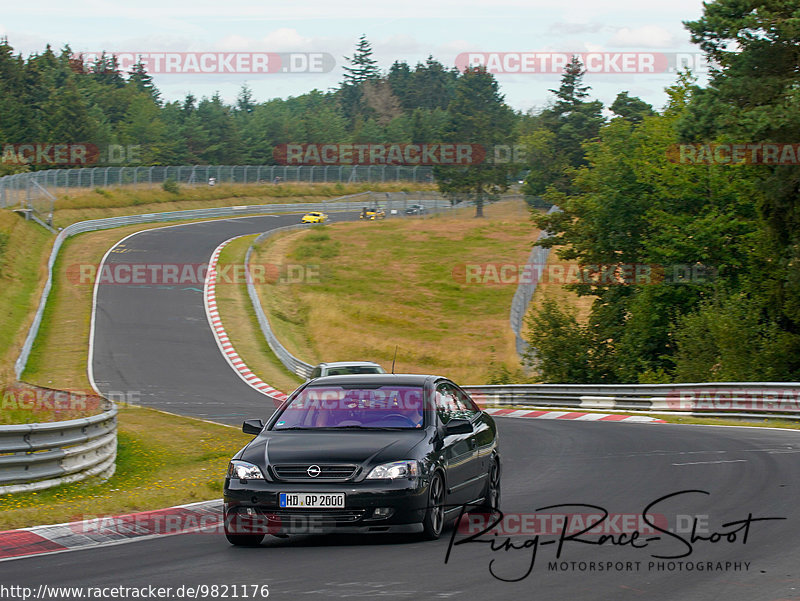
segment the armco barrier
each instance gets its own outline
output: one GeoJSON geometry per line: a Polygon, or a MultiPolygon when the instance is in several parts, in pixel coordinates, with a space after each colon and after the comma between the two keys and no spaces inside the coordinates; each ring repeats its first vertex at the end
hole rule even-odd
{"type": "Polygon", "coordinates": [[[109,402],[110,408],[102,413],[90,417],[58,422],[0,426],[0,494],[35,491],[66,483],[78,481],[92,476],[109,477],[114,473],[117,444],[117,407],[109,402]]]}
{"type": "Polygon", "coordinates": [[[800,382],[720,382],[716,383],[705,383],[605,385],[595,384],[548,384],[469,386],[464,387],[476,401],[483,405],[605,410],[644,411],[653,413],[672,412],[702,416],[762,417],[771,416],[800,420],[800,382]]]}
{"type": "MultiPolygon", "coordinates": [[[[253,280],[248,277],[247,282],[248,293],[258,321],[265,339],[273,352],[288,370],[301,377],[309,378],[314,367],[293,356],[278,340],[271,328],[258,296],[253,280]]],[[[245,258],[245,273],[250,274],[250,260],[254,246],[262,242],[271,236],[281,232],[289,230],[307,228],[307,225],[301,224],[279,228],[263,233],[255,239],[248,249],[245,258]]]]}

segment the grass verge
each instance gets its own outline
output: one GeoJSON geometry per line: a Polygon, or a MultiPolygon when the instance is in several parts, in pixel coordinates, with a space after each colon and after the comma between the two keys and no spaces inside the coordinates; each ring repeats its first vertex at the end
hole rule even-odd
{"type": "Polygon", "coordinates": [[[47,257],[52,244],[52,235],[33,222],[25,220],[15,213],[8,211],[0,211],[0,305],[2,309],[0,313],[0,387],[15,380],[13,366],[26,335],[27,329],[32,321],[38,297],[44,285],[47,257]]]}
{"type": "Polygon", "coordinates": [[[252,438],[233,428],[145,408],[128,406],[119,408],[119,441],[116,473],[108,480],[100,483],[95,479],[36,492],[0,496],[0,530],[71,521],[101,516],[156,509],[192,502],[221,498],[225,472],[230,457],[252,438]]]}
{"type": "Polygon", "coordinates": [[[294,354],[307,362],[372,359],[389,368],[397,344],[397,372],[441,373],[463,383],[493,382],[503,372],[518,381],[523,379],[508,318],[516,283],[466,282],[465,271],[468,266],[523,264],[538,233],[531,225],[523,202],[502,202],[486,207],[486,219],[474,219],[471,209],[421,218],[397,218],[374,222],[342,223],[270,238],[254,254],[253,262],[289,264],[316,276],[297,282],[277,282],[258,286],[260,297],[279,339],[294,354]]]}

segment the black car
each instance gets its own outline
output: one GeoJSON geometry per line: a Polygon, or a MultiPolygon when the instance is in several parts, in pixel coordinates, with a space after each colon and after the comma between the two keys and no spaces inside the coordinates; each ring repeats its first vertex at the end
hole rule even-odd
{"type": "Polygon", "coordinates": [[[423,205],[419,204],[414,204],[405,209],[405,215],[422,215],[427,213],[427,209],[423,205]]]}
{"type": "Polygon", "coordinates": [[[259,545],[266,533],[282,536],[294,533],[348,532],[355,533],[419,533],[425,538],[438,539],[446,522],[459,515],[463,507],[493,509],[499,506],[501,472],[497,430],[494,420],[474,403],[467,393],[445,377],[429,375],[364,374],[316,378],[297,389],[264,425],[261,420],[245,420],[242,431],[258,436],[234,456],[230,463],[224,487],[224,522],[227,539],[234,545],[259,545]]]}

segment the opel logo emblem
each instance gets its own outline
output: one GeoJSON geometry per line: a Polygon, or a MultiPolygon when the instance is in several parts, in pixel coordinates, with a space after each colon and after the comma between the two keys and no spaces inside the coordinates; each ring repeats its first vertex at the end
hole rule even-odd
{"type": "Polygon", "coordinates": [[[321,468],[317,465],[312,465],[307,468],[307,473],[309,477],[314,478],[318,477],[319,476],[321,472],[321,468]]]}

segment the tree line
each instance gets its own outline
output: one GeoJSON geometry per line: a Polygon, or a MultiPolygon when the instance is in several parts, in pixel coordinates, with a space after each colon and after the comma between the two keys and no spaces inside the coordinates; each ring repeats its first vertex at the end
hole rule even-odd
{"type": "Polygon", "coordinates": [[[715,67],[705,88],[685,71],[668,90],[669,102],[658,114],[635,99],[619,96],[612,109],[618,116],[597,126],[599,106],[586,99],[580,71],[567,75],[553,107],[529,119],[523,138],[540,160],[535,160],[525,187],[563,208],[562,212],[536,218],[538,225],[556,234],[542,245],[556,247],[559,260],[594,266],[629,266],[629,274],[656,266],[649,281],[626,283],[620,270],[615,281],[581,278],[569,287],[592,300],[588,321],[580,321],[574,312],[550,302],[531,314],[531,358],[544,381],[601,383],[737,381],[800,381],[800,157],[796,156],[800,134],[800,37],[793,6],[775,1],[718,0],[704,5],[703,17],[683,24],[715,67]],[[782,149],[779,161],[747,153],[764,146],[782,149]],[[734,160],[713,150],[737,147],[752,160],[734,160]]]}
{"type": "MultiPolygon", "coordinates": [[[[607,108],[592,98],[577,56],[567,67],[549,105],[540,110],[514,111],[507,105],[494,76],[479,68],[457,71],[431,58],[413,66],[399,60],[382,73],[363,35],[346,65],[337,88],[259,102],[245,85],[231,106],[215,96],[165,102],[142,65],[122,74],[113,56],[105,55],[87,65],[68,48],[22,57],[5,41],[0,42],[0,140],[141,145],[140,164],[273,164],[273,148],[284,143],[409,143],[470,142],[490,148],[498,144],[516,145],[526,150],[515,164],[486,161],[480,165],[436,167],[436,180],[442,192],[470,192],[478,202],[475,212],[518,178],[524,178],[523,191],[532,199],[542,197],[563,210],[545,216],[533,210],[536,225],[555,234],[542,244],[556,247],[558,261],[583,266],[570,288],[593,301],[588,319],[581,322],[573,311],[549,301],[530,315],[530,356],[540,379],[550,382],[648,382],[800,379],[800,165],[676,162],[676,149],[689,145],[787,143],[800,142],[800,35],[786,3],[719,0],[705,5],[702,18],[684,24],[715,67],[703,88],[687,70],[667,90],[668,104],[657,109],[623,90],[607,108]],[[601,278],[610,268],[613,281],[601,278]]],[[[0,164],[0,173],[35,168],[0,164]]]]}

